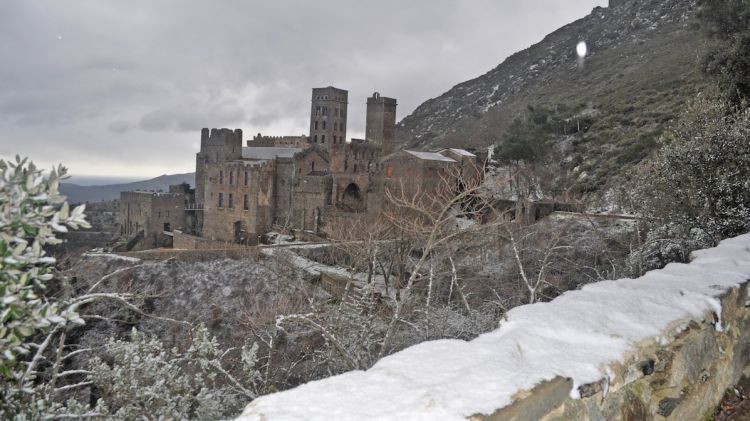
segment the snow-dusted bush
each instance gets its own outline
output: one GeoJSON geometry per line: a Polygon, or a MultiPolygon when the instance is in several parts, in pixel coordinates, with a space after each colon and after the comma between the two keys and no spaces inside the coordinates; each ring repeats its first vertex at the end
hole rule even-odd
{"type": "Polygon", "coordinates": [[[223,350],[203,325],[193,330],[193,339],[189,348],[183,352],[175,348],[168,348],[156,337],[144,335],[133,329],[128,340],[118,340],[111,338],[105,346],[107,361],[96,357],[91,363],[91,379],[100,397],[100,406],[108,412],[107,418],[114,420],[151,419],[219,419],[234,415],[250,400],[258,396],[261,377],[256,367],[258,360],[257,345],[234,349],[223,350]],[[238,370],[227,368],[235,364],[242,369],[238,370]]]}
{"type": "Polygon", "coordinates": [[[645,263],[640,272],[674,261],[684,261],[691,250],[715,245],[719,240],[746,232],[750,229],[750,126],[750,111],[746,108],[729,115],[723,102],[700,98],[691,104],[686,113],[665,136],[662,147],[654,158],[640,169],[636,182],[637,205],[641,214],[648,223],[650,233],[646,243],[637,252],[635,260],[645,263]]]}
{"type": "Polygon", "coordinates": [[[82,324],[76,306],[58,302],[44,294],[54,277],[52,271],[55,259],[46,255],[43,246],[61,243],[54,234],[66,232],[68,228],[88,227],[84,213],[84,205],[71,210],[58,191],[59,179],[67,172],[62,166],[52,170],[47,177],[28,160],[16,157],[15,162],[0,160],[0,419],[35,417],[53,410],[55,406],[50,399],[51,391],[35,386],[37,355],[31,356],[31,351],[37,351],[41,346],[33,344],[31,338],[37,334],[62,329],[69,324],[82,324]]]}

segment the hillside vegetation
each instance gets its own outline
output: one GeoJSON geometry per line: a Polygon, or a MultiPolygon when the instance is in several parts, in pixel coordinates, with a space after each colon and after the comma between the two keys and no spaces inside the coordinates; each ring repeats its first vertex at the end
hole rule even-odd
{"type": "Polygon", "coordinates": [[[555,134],[559,143],[558,154],[564,168],[574,175],[577,190],[585,192],[595,191],[616,183],[626,170],[656,149],[658,138],[684,107],[685,103],[706,87],[708,82],[701,73],[699,64],[704,51],[704,39],[695,22],[696,7],[691,0],[647,0],[625,2],[615,7],[595,8],[591,14],[552,33],[539,43],[510,57],[493,70],[475,79],[459,84],[441,96],[427,101],[398,124],[398,139],[407,148],[431,148],[444,146],[482,149],[499,142],[509,130],[514,120],[526,117],[530,108],[551,110],[551,117],[562,122],[555,134]],[[580,41],[587,41],[589,53],[583,63],[578,62],[574,47],[580,41]]]}

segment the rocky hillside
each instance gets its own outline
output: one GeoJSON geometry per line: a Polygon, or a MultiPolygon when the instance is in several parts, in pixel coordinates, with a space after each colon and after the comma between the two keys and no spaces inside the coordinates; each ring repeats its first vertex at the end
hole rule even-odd
{"type": "Polygon", "coordinates": [[[591,14],[552,33],[537,44],[513,55],[491,71],[477,78],[457,85],[439,97],[427,101],[398,124],[398,139],[407,148],[431,148],[443,146],[483,148],[498,142],[515,118],[522,116],[529,106],[569,110],[568,120],[575,121],[583,115],[589,117],[577,135],[567,140],[572,144],[561,157],[575,174],[583,191],[597,190],[622,173],[622,169],[644,158],[656,146],[656,141],[668,122],[678,114],[687,100],[703,88],[706,83],[697,66],[703,46],[702,37],[694,22],[695,5],[693,0],[610,0],[610,7],[594,9],[591,14]],[[575,48],[579,40],[587,43],[589,53],[582,65],[578,61],[575,48]]]}

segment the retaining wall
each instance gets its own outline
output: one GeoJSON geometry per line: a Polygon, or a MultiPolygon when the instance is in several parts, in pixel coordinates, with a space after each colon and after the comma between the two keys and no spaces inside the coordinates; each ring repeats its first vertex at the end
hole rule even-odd
{"type": "Polygon", "coordinates": [[[750,372],[750,301],[747,294],[750,275],[750,234],[723,241],[718,247],[694,253],[691,264],[672,264],[636,279],[598,282],[564,294],[550,302],[517,307],[508,312],[498,328],[471,341],[445,340],[425,342],[386,357],[366,371],[357,370],[256,399],[248,405],[239,420],[310,420],[367,419],[560,421],[565,420],[705,420],[713,412],[726,389],[750,372]]]}

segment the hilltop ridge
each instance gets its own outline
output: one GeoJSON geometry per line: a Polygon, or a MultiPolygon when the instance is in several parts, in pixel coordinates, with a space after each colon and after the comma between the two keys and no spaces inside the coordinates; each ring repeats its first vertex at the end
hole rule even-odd
{"type": "Polygon", "coordinates": [[[509,57],[498,66],[481,76],[458,84],[440,96],[427,101],[397,124],[397,141],[405,147],[421,149],[439,147],[485,148],[500,141],[514,119],[530,106],[568,107],[573,120],[584,113],[594,117],[581,133],[567,139],[569,145],[561,157],[580,180],[580,189],[585,191],[599,189],[621,175],[623,169],[645,158],[655,147],[659,136],[668,122],[676,117],[686,102],[707,84],[696,66],[704,44],[701,35],[693,26],[696,8],[694,0],[621,0],[610,2],[610,7],[595,7],[589,15],[551,33],[538,43],[509,57]],[[587,42],[588,54],[583,65],[579,64],[575,49],[579,41],[587,42]]]}

